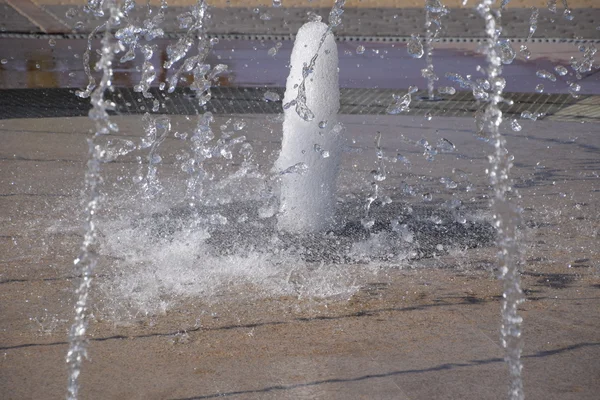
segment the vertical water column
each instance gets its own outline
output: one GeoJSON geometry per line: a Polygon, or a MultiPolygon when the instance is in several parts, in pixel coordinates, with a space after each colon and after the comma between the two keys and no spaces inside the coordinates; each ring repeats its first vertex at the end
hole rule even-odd
{"type": "Polygon", "coordinates": [[[421,72],[423,77],[427,79],[428,95],[429,100],[435,100],[434,89],[434,83],[440,78],[434,73],[433,56],[433,43],[436,39],[441,29],[441,17],[448,13],[448,9],[442,4],[440,0],[425,0],[425,28],[426,32],[425,39],[425,55],[426,67],[421,72]]]}
{"type": "Polygon", "coordinates": [[[521,253],[517,238],[517,228],[520,221],[520,212],[507,197],[512,190],[509,174],[512,166],[512,158],[506,148],[506,140],[500,133],[499,128],[502,121],[502,113],[499,107],[506,81],[501,76],[502,61],[499,47],[499,37],[501,30],[497,22],[498,14],[491,9],[496,0],[481,0],[476,10],[484,17],[487,37],[485,52],[488,64],[486,71],[490,89],[489,97],[484,116],[484,122],[490,142],[494,145],[494,151],[490,157],[489,177],[494,191],[492,206],[494,222],[498,235],[500,277],[503,283],[502,319],[501,334],[502,343],[506,353],[505,358],[508,365],[510,378],[509,389],[509,400],[524,400],[524,393],[521,373],[522,369],[521,354],[522,350],[521,327],[522,319],[518,313],[518,306],[523,300],[523,294],[520,285],[520,273],[519,268],[521,253]]]}
{"type": "Polygon", "coordinates": [[[284,114],[282,148],[274,169],[281,174],[280,213],[278,217],[278,229],[285,231],[299,233],[324,231],[333,226],[334,219],[335,191],[342,146],[341,130],[337,123],[337,115],[339,107],[338,58],[337,49],[333,34],[327,24],[315,21],[302,25],[297,34],[290,61],[291,69],[287,80],[284,101],[284,114]]]}
{"type": "MultiPolygon", "coordinates": [[[[69,335],[69,349],[66,357],[68,373],[67,400],[74,400],[78,399],[79,385],[79,378],[83,361],[87,355],[87,343],[86,339],[89,299],[89,290],[91,286],[93,272],[97,262],[97,257],[92,248],[96,240],[95,217],[99,201],[98,186],[101,180],[100,173],[101,162],[105,152],[103,147],[99,144],[97,139],[103,135],[118,131],[116,124],[111,121],[106,110],[111,105],[104,97],[104,92],[112,85],[113,69],[112,65],[115,53],[119,51],[119,46],[112,41],[111,28],[119,24],[121,13],[114,1],[108,0],[103,5],[110,10],[110,16],[106,24],[106,29],[102,43],[102,47],[100,59],[96,67],[97,71],[102,71],[102,77],[97,87],[91,94],[91,102],[92,108],[89,113],[89,117],[95,123],[95,133],[92,139],[88,139],[89,157],[85,179],[86,188],[88,197],[85,212],[85,233],[79,256],[75,261],[76,273],[80,280],[75,292],[76,298],[74,322],[71,327],[69,335]]],[[[98,16],[103,14],[99,11],[100,4],[96,9],[98,16]]]]}

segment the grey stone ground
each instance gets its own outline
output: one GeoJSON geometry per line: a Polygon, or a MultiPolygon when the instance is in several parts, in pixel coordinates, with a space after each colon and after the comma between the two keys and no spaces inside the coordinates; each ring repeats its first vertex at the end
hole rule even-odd
{"type": "MultiPolygon", "coordinates": [[[[84,365],[82,398],[107,399],[197,399],[222,397],[240,399],[506,399],[507,375],[499,342],[500,284],[494,277],[495,249],[487,247],[402,264],[403,269],[385,265],[374,275],[363,275],[361,265],[343,265],[343,274],[355,274],[362,288],[348,299],[299,299],[293,296],[245,298],[232,294],[210,304],[200,297],[184,299],[164,313],[120,319],[101,309],[121,300],[94,295],[97,308],[91,324],[90,361],[84,365]]],[[[506,135],[515,157],[514,180],[522,198],[516,201],[524,208],[525,258],[523,285],[528,300],[520,307],[524,320],[524,374],[527,399],[596,399],[600,388],[600,333],[598,322],[600,279],[598,177],[598,137],[594,125],[541,121],[524,125],[522,133],[506,135]]],[[[0,392],[5,399],[63,398],[65,387],[66,330],[72,314],[73,263],[81,238],[78,228],[79,199],[86,154],[85,136],[90,124],[86,118],[0,120],[0,205],[3,226],[0,241],[0,392]]],[[[426,124],[420,116],[343,116],[348,136],[363,153],[347,153],[340,179],[341,191],[361,193],[374,162],[373,130],[384,133],[384,153],[394,155],[397,149],[413,162],[409,172],[396,165],[385,184],[392,188],[406,181],[421,191],[428,190],[440,201],[453,193],[438,182],[441,177],[463,178],[455,195],[462,199],[475,198],[474,207],[485,207],[488,188],[484,173],[489,146],[473,138],[473,123],[470,119],[438,117],[426,124]],[[457,152],[440,156],[431,164],[411,142],[424,137],[433,143],[441,136],[454,142],[457,152]],[[470,181],[472,192],[460,189],[470,181]]],[[[248,124],[244,132],[256,149],[267,148],[266,156],[278,147],[279,130],[262,115],[244,116],[248,124]]],[[[122,135],[133,140],[141,135],[138,117],[117,117],[122,135]]],[[[118,260],[103,259],[95,285],[120,279],[122,272],[109,266],[118,260]]],[[[133,157],[104,167],[107,183],[123,171],[138,168],[133,157]]],[[[169,137],[160,151],[167,158],[182,143],[169,137]]],[[[114,195],[125,187],[110,189],[104,204],[109,210],[117,206],[114,195]]],[[[402,197],[403,201],[420,203],[419,197],[402,197]]],[[[186,118],[173,117],[176,122],[184,129],[186,118]]],[[[165,158],[164,175],[169,171],[169,160],[165,158]]],[[[265,169],[272,160],[260,158],[265,169]]]]}

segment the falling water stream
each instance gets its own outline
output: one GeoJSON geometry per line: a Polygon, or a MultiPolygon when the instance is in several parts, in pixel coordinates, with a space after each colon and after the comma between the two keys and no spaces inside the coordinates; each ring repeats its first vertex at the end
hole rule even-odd
{"type": "Polygon", "coordinates": [[[509,174],[512,166],[512,159],[506,147],[506,140],[500,132],[500,128],[503,118],[499,106],[503,99],[502,94],[506,83],[502,75],[502,59],[498,49],[501,26],[496,24],[500,12],[491,8],[496,0],[482,0],[477,9],[485,21],[487,40],[485,51],[488,64],[486,72],[490,88],[490,94],[484,114],[484,123],[489,139],[495,150],[489,157],[491,166],[488,172],[494,191],[492,206],[494,223],[498,233],[498,242],[499,248],[498,259],[503,287],[501,339],[506,352],[505,358],[508,365],[510,377],[509,396],[510,400],[523,400],[524,396],[521,372],[522,368],[521,355],[522,350],[521,329],[522,318],[518,313],[518,306],[523,300],[523,294],[520,285],[520,274],[519,270],[521,255],[517,234],[517,228],[520,221],[520,210],[510,201],[509,196],[514,195],[509,174]]]}
{"type": "Polygon", "coordinates": [[[111,0],[107,0],[104,5],[111,15],[105,24],[106,29],[102,43],[101,57],[96,66],[97,70],[102,71],[102,77],[99,84],[91,94],[91,100],[92,108],[89,113],[89,117],[95,123],[95,132],[92,138],[88,139],[89,157],[85,179],[87,194],[87,203],[85,211],[85,233],[79,256],[74,262],[80,282],[75,292],[76,298],[74,321],[69,333],[69,348],[66,359],[68,368],[67,400],[77,400],[79,391],[79,379],[83,361],[87,356],[86,334],[88,322],[89,292],[97,258],[94,247],[96,243],[96,215],[99,205],[99,193],[98,188],[101,178],[100,171],[101,161],[104,156],[105,149],[97,142],[100,137],[119,130],[116,124],[110,120],[107,110],[115,107],[103,97],[105,93],[111,86],[113,75],[113,58],[120,48],[112,39],[111,28],[118,25],[121,17],[120,11],[115,3],[111,0]]]}

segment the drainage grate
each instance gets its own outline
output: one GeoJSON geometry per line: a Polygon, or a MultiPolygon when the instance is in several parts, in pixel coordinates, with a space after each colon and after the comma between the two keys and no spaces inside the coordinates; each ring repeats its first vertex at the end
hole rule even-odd
{"type": "MultiPolygon", "coordinates": [[[[283,112],[281,102],[268,102],[264,100],[264,92],[269,91],[277,92],[283,98],[284,88],[216,87],[212,89],[213,99],[204,107],[199,107],[190,91],[186,89],[179,89],[169,95],[154,88],[150,91],[160,103],[158,114],[169,114],[192,115],[208,111],[218,114],[275,114],[283,112]]],[[[74,95],[75,89],[55,88],[51,89],[8,89],[0,91],[0,119],[86,116],[90,107],[88,99],[80,99],[74,95]]],[[[566,94],[506,93],[505,97],[514,101],[513,105],[502,105],[505,115],[520,115],[524,110],[535,114],[565,116],[580,120],[590,118],[597,120],[600,109],[596,96],[582,96],[577,100],[566,94]]],[[[484,105],[474,100],[471,92],[458,92],[454,95],[435,101],[424,100],[426,92],[417,92],[413,96],[410,110],[405,115],[424,115],[428,113],[434,116],[470,117],[484,105]]],[[[347,88],[341,90],[341,100],[340,114],[355,114],[384,115],[388,106],[393,102],[392,94],[403,94],[402,91],[387,89],[365,89],[347,88]]],[[[126,115],[133,114],[153,113],[154,99],[148,99],[128,88],[116,88],[106,96],[117,103],[116,114],[126,115]]]]}

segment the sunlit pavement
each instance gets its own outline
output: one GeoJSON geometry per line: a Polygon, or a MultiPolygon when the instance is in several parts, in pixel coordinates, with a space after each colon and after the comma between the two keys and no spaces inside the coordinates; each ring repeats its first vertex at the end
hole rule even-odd
{"type": "MultiPolygon", "coordinates": [[[[97,307],[91,324],[90,361],[84,365],[82,398],[123,399],[180,399],[224,397],[251,399],[288,399],[309,398],[338,399],[505,399],[508,381],[498,334],[501,287],[494,274],[495,249],[481,248],[386,267],[375,271],[360,265],[339,265],[344,274],[353,274],[361,289],[348,299],[313,300],[290,297],[252,298],[236,295],[216,298],[214,305],[201,298],[185,300],[164,313],[120,319],[109,311],[122,300],[94,295],[97,307]]],[[[595,125],[540,121],[523,123],[522,133],[506,131],[509,149],[516,155],[512,175],[521,196],[526,232],[523,283],[527,300],[521,307],[524,323],[524,385],[529,399],[596,399],[599,388],[600,337],[598,319],[600,280],[598,176],[599,141],[595,125]]],[[[81,240],[78,218],[86,154],[85,137],[92,123],[84,118],[17,119],[0,121],[0,205],[3,221],[0,269],[0,392],[5,399],[62,398],[65,386],[65,333],[72,314],[72,264],[81,240]]],[[[373,131],[382,131],[384,154],[393,156],[398,151],[412,161],[409,175],[402,165],[391,164],[384,190],[398,188],[401,180],[434,194],[435,202],[451,193],[438,182],[446,176],[473,187],[471,192],[458,191],[481,207],[486,205],[488,144],[474,139],[472,119],[439,117],[427,122],[420,116],[341,116],[354,147],[364,151],[346,154],[339,185],[342,191],[359,192],[369,186],[369,173],[374,162],[373,131]],[[411,142],[424,138],[433,143],[442,136],[455,144],[457,150],[429,162],[411,142]]],[[[280,127],[262,115],[247,115],[244,133],[257,150],[258,163],[268,170],[280,136],[280,127]]],[[[104,167],[107,218],[129,186],[115,177],[138,167],[133,157],[104,167]]],[[[111,266],[118,261],[103,257],[94,286],[121,279],[123,274],[111,266]]],[[[142,133],[138,117],[115,117],[124,138],[137,138],[142,133]]],[[[164,157],[162,177],[173,174],[170,159],[182,142],[170,136],[160,150],[164,157]]],[[[193,123],[175,115],[172,121],[180,130],[193,123]]],[[[418,198],[400,197],[397,201],[419,202],[418,198]]],[[[232,116],[219,116],[217,126],[232,116]]]]}

